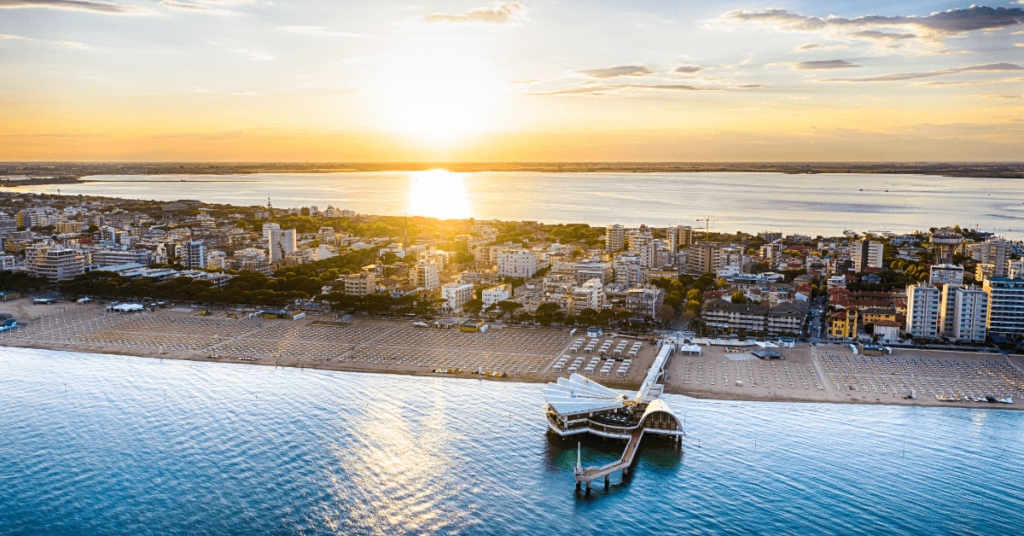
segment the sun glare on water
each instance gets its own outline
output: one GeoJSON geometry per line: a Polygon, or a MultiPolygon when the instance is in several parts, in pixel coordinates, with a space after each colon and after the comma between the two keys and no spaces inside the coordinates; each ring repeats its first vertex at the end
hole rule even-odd
{"type": "Polygon", "coordinates": [[[465,219],[471,216],[468,199],[464,183],[464,174],[453,173],[440,169],[413,173],[410,177],[411,185],[409,192],[408,213],[412,215],[426,216],[442,219],[465,219]]]}

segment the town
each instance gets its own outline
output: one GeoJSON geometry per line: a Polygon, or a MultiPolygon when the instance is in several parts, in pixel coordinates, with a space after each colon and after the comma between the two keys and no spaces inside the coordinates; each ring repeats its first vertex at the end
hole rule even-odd
{"type": "MultiPolygon", "coordinates": [[[[824,237],[768,231],[730,234],[714,231],[715,218],[695,218],[690,225],[663,227],[462,220],[358,214],[332,205],[292,208],[220,206],[187,199],[169,202],[5,192],[0,199],[0,231],[4,252],[0,259],[5,345],[73,344],[86,350],[186,358],[230,358],[298,366],[387,368],[406,373],[480,374],[540,381],[570,366],[566,359],[581,346],[576,332],[651,340],[668,335],[693,344],[688,351],[720,360],[725,375],[733,354],[759,348],[778,358],[790,348],[806,360],[794,388],[842,391],[855,389],[841,370],[826,374],[841,350],[855,356],[884,355],[896,349],[954,351],[983,357],[1024,350],[1024,243],[954,226],[900,235],[886,231],[848,231],[841,237],[824,237]],[[488,339],[461,339],[461,332],[499,331],[488,339]],[[813,345],[833,344],[831,352],[819,356],[813,345]],[[65,304],[58,314],[46,308],[58,300],[65,304]],[[423,328],[455,328],[453,332],[436,332],[423,328]]],[[[678,390],[693,393],[714,386],[714,361],[708,361],[710,381],[701,382],[705,362],[675,361],[678,390]]],[[[656,352],[633,348],[637,366],[618,367],[621,388],[639,380],[656,352]]],[[[921,388],[936,397],[987,396],[986,389],[965,390],[951,385],[921,388]]],[[[771,384],[765,371],[740,371],[735,364],[736,383],[722,381],[708,395],[737,396],[716,392],[762,375],[765,388],[771,384]]],[[[998,392],[1008,397],[1023,388],[1011,371],[998,392]]],[[[904,388],[880,387],[891,398],[917,397],[911,383],[904,388]]]]}

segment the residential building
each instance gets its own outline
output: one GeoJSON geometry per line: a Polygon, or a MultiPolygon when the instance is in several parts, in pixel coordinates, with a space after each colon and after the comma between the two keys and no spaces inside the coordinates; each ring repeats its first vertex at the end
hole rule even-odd
{"type": "Polygon", "coordinates": [[[623,285],[627,287],[636,287],[647,283],[649,275],[649,271],[647,267],[642,265],[639,258],[622,256],[616,259],[613,265],[616,284],[623,285]]]}
{"type": "Polygon", "coordinates": [[[364,296],[376,293],[377,288],[375,272],[375,265],[369,265],[363,267],[358,273],[343,275],[343,291],[345,295],[360,296],[364,296]]]}
{"type": "Polygon", "coordinates": [[[1004,335],[1024,335],[1024,279],[992,278],[984,281],[983,289],[989,296],[986,328],[989,333],[1004,335]]]}
{"type": "Polygon", "coordinates": [[[687,257],[686,264],[687,269],[691,272],[701,274],[711,272],[716,272],[723,264],[721,258],[721,244],[713,243],[695,243],[686,248],[687,257]]]}
{"type": "Polygon", "coordinates": [[[152,252],[148,250],[142,249],[118,250],[120,249],[99,249],[91,251],[91,264],[102,267],[129,264],[138,264],[147,265],[151,263],[152,252]]]}
{"type": "Polygon", "coordinates": [[[69,280],[84,273],[86,264],[85,256],[80,250],[64,248],[50,244],[45,244],[26,248],[25,270],[38,277],[45,277],[51,281],[58,281],[69,280]]]}
{"type": "Polygon", "coordinates": [[[417,262],[413,271],[413,282],[417,287],[429,290],[437,289],[440,285],[440,269],[436,262],[422,260],[417,262]]]}
{"type": "Polygon", "coordinates": [[[713,299],[704,303],[701,312],[701,318],[708,327],[724,330],[738,331],[742,330],[750,333],[765,332],[768,307],[758,304],[737,304],[721,299],[713,299]]]}
{"type": "Polygon", "coordinates": [[[581,311],[588,308],[596,311],[600,311],[604,305],[605,297],[603,290],[603,284],[600,279],[594,278],[573,290],[571,314],[579,315],[581,311]]]}
{"type": "Polygon", "coordinates": [[[207,258],[205,246],[203,240],[195,240],[184,243],[181,248],[183,253],[181,263],[188,269],[202,269],[207,268],[207,258]]]}
{"type": "Polygon", "coordinates": [[[602,285],[609,284],[615,280],[615,274],[612,262],[605,262],[592,261],[588,262],[579,262],[574,264],[572,268],[577,284],[581,285],[595,278],[600,280],[602,285]]]}
{"type": "Polygon", "coordinates": [[[625,246],[625,231],[624,227],[618,224],[617,224],[606,227],[606,244],[605,249],[609,252],[621,251],[625,246]]]}
{"type": "Polygon", "coordinates": [[[952,330],[943,333],[947,336],[958,341],[978,343],[984,343],[986,336],[986,326],[988,319],[989,294],[983,289],[972,286],[966,287],[951,287],[947,285],[944,289],[943,302],[950,301],[954,303],[954,317],[952,323],[952,330]]]}
{"type": "Polygon", "coordinates": [[[794,301],[790,302],[783,302],[769,309],[766,320],[766,325],[767,333],[772,336],[787,335],[796,336],[802,331],[803,325],[807,315],[808,306],[805,302],[794,301]]]}
{"type": "Polygon", "coordinates": [[[461,312],[464,304],[473,299],[473,284],[466,282],[452,282],[441,286],[441,299],[446,300],[446,304],[449,309],[454,312],[461,312]]]}
{"type": "Polygon", "coordinates": [[[674,228],[675,237],[674,244],[676,247],[683,246],[688,246],[694,242],[694,231],[692,227],[688,226],[678,226],[674,228]]]}
{"type": "Polygon", "coordinates": [[[506,249],[499,252],[497,258],[497,272],[499,276],[509,277],[530,278],[539,270],[545,267],[547,263],[541,260],[536,252],[522,249],[506,249]]]}
{"type": "Polygon", "coordinates": [[[485,306],[485,307],[493,305],[501,301],[508,300],[511,296],[511,287],[507,283],[486,289],[481,292],[481,298],[485,306]]]}
{"type": "Polygon", "coordinates": [[[930,274],[929,283],[934,286],[939,286],[948,284],[954,287],[962,286],[964,279],[964,268],[960,265],[938,264],[930,266],[930,274]]]}
{"type": "Polygon", "coordinates": [[[666,294],[665,290],[657,287],[643,287],[641,288],[631,288],[626,293],[625,308],[637,317],[643,317],[648,316],[656,318],[657,312],[663,303],[666,294]]]}
{"type": "Polygon", "coordinates": [[[867,268],[882,268],[883,264],[884,244],[881,242],[864,239],[851,243],[851,257],[856,272],[862,272],[867,268]]]}
{"type": "Polygon", "coordinates": [[[907,323],[906,332],[916,338],[923,338],[930,339],[939,337],[941,326],[941,314],[940,310],[941,300],[941,291],[932,285],[924,284],[907,286],[907,323]]]}
{"type": "Polygon", "coordinates": [[[1006,263],[1008,259],[1007,250],[1007,243],[1005,239],[998,237],[987,240],[982,243],[969,245],[968,248],[972,258],[980,264],[985,264],[992,265],[990,269],[992,278],[1003,278],[1007,276],[1006,269],[1006,263]]]}
{"type": "Polygon", "coordinates": [[[297,248],[296,233],[294,229],[287,230],[275,229],[269,230],[269,240],[270,262],[275,263],[282,262],[287,256],[295,252],[297,248]]]}
{"type": "Polygon", "coordinates": [[[859,325],[859,312],[855,307],[850,309],[842,310],[831,315],[829,319],[829,334],[831,338],[846,339],[856,337],[859,325]]]}

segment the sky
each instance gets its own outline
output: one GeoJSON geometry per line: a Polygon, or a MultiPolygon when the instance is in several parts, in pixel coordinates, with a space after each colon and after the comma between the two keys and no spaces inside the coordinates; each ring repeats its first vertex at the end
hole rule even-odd
{"type": "Polygon", "coordinates": [[[1024,161],[1024,0],[978,5],[953,2],[695,1],[486,1],[206,0],[0,0],[0,160],[137,161],[547,161],[1024,161]]]}

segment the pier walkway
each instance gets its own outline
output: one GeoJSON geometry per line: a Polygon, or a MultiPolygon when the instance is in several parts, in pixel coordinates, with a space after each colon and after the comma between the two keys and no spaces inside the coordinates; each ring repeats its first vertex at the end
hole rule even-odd
{"type": "Polygon", "coordinates": [[[608,475],[619,470],[623,470],[623,476],[626,475],[638,448],[644,432],[642,427],[633,433],[620,459],[612,463],[601,467],[589,468],[584,471],[578,463],[575,473],[577,485],[582,482],[586,484],[588,491],[590,487],[590,482],[601,477],[605,477],[607,486],[608,475]]]}

